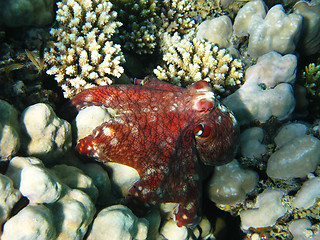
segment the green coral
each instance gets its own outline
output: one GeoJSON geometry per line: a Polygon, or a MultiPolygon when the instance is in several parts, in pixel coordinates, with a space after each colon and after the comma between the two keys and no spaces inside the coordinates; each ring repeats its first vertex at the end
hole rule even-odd
{"type": "Polygon", "coordinates": [[[158,0],[110,0],[113,4],[113,9],[118,12],[118,20],[123,23],[123,26],[119,28],[119,38],[123,49],[129,51],[133,51],[138,54],[152,54],[157,46],[158,27],[160,26],[160,18],[158,17],[159,13],[158,0]]]}
{"type": "Polygon", "coordinates": [[[310,63],[309,65],[305,67],[305,71],[303,72],[304,86],[306,87],[307,91],[307,93],[312,97],[310,98],[320,99],[320,64],[316,65],[315,63],[310,63]]]}

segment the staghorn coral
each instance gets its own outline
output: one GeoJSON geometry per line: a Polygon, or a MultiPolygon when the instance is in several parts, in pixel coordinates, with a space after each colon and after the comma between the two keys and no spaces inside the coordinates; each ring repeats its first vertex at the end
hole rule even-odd
{"type": "Polygon", "coordinates": [[[161,10],[162,28],[163,32],[173,33],[177,32],[180,34],[185,34],[195,29],[198,23],[211,18],[214,16],[218,16],[227,15],[233,17],[238,11],[245,3],[247,1],[221,0],[217,1],[195,0],[162,0],[161,10]]]}
{"type": "Polygon", "coordinates": [[[119,37],[124,50],[133,51],[139,55],[144,54],[152,54],[157,46],[158,33],[158,29],[160,25],[160,18],[158,17],[159,11],[158,0],[142,0],[138,1],[132,0],[111,0],[113,7],[118,13],[118,20],[124,24],[119,29],[119,37]]]}
{"type": "Polygon", "coordinates": [[[210,83],[215,91],[221,94],[228,94],[241,85],[243,77],[243,67],[241,62],[237,59],[233,59],[231,55],[229,55],[225,49],[219,49],[217,46],[202,39],[195,38],[193,31],[182,38],[176,32],[172,37],[168,33],[164,33],[162,41],[163,44],[162,49],[164,53],[163,58],[164,62],[165,62],[163,66],[158,66],[154,69],[154,73],[160,80],[164,80],[180,86],[186,87],[200,80],[204,80],[210,83]]]}
{"type": "Polygon", "coordinates": [[[87,0],[83,1],[77,0],[63,0],[57,3],[58,8],[56,20],[58,24],[58,28],[52,28],[50,32],[54,39],[49,45],[49,49],[45,54],[45,61],[52,67],[46,71],[49,75],[55,75],[55,79],[64,91],[64,97],[69,98],[84,89],[97,85],[108,85],[112,83],[112,77],[119,77],[124,71],[120,64],[125,61],[119,45],[112,42],[111,38],[121,24],[120,22],[116,21],[117,13],[111,10],[113,4],[106,0],[87,0]]]}
{"type": "Polygon", "coordinates": [[[162,1],[161,15],[162,23],[162,29],[164,32],[171,33],[177,32],[181,34],[185,34],[191,31],[191,29],[195,28],[196,24],[195,20],[191,17],[192,4],[192,0],[166,0],[162,1]]]}
{"type": "Polygon", "coordinates": [[[307,91],[307,92],[311,97],[312,98],[316,99],[320,99],[320,64],[316,65],[315,63],[310,63],[309,65],[305,67],[305,71],[303,72],[304,86],[306,87],[307,91]]]}

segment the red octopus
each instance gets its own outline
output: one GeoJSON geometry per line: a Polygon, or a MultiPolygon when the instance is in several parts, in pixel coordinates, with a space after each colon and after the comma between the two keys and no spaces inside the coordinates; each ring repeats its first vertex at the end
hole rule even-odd
{"type": "Polygon", "coordinates": [[[114,85],[103,87],[98,87],[85,90],[74,97],[70,102],[79,110],[91,105],[116,109],[116,115],[110,120],[95,128],[92,134],[80,140],[76,148],[80,154],[93,157],[99,161],[106,162],[110,161],[120,163],[134,168],[138,171],[140,178],[129,191],[133,197],[146,204],[154,204],[164,202],[174,202],[180,204],[175,211],[175,217],[178,226],[194,227],[199,221],[200,199],[202,192],[202,168],[206,165],[219,165],[231,161],[236,148],[239,135],[239,129],[233,114],[215,98],[210,85],[203,80],[195,83],[187,89],[166,83],[154,78],[147,77],[143,80],[137,80],[135,85],[114,85]]]}

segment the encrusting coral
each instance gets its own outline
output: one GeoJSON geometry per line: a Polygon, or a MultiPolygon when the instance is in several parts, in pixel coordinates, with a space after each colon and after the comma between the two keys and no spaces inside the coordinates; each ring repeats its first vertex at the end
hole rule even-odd
{"type": "Polygon", "coordinates": [[[87,0],[83,1],[77,0],[63,0],[57,3],[58,8],[56,20],[58,24],[58,28],[52,28],[50,32],[54,39],[49,45],[49,49],[45,54],[45,60],[51,68],[46,71],[49,75],[55,75],[55,79],[64,91],[64,97],[69,98],[80,92],[84,89],[92,87],[96,85],[108,85],[112,84],[112,76],[117,78],[120,77],[124,70],[120,64],[125,61],[119,44],[114,44],[111,38],[121,24],[120,22],[116,21],[117,13],[111,10],[113,4],[106,0],[87,0]]]}
{"type": "Polygon", "coordinates": [[[162,44],[164,65],[154,69],[154,74],[161,80],[167,81],[180,86],[186,87],[197,81],[202,80],[209,82],[217,93],[229,94],[231,92],[242,84],[243,76],[243,67],[241,61],[237,59],[233,59],[231,55],[224,49],[220,49],[215,45],[204,40],[195,37],[193,32],[191,32],[183,37],[180,37],[176,32],[172,37],[167,33],[163,33],[162,44]]]}
{"type": "Polygon", "coordinates": [[[139,1],[129,0],[111,0],[113,7],[118,13],[118,20],[124,24],[119,29],[119,34],[118,36],[121,41],[121,45],[123,49],[128,51],[132,51],[138,54],[152,54],[157,46],[158,30],[160,25],[159,8],[158,0],[143,0],[139,1]]]}

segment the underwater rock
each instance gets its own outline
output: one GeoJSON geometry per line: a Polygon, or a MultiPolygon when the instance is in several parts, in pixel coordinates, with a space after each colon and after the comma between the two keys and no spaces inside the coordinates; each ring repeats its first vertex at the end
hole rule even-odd
{"type": "Polygon", "coordinates": [[[284,194],[284,192],[280,190],[266,190],[257,196],[255,204],[252,209],[244,210],[240,211],[241,227],[243,230],[247,230],[252,227],[253,228],[260,228],[273,226],[276,222],[278,218],[282,217],[288,210],[281,204],[281,199],[284,194]]]}
{"type": "Polygon", "coordinates": [[[15,156],[9,163],[8,168],[6,172],[6,176],[8,176],[13,182],[15,188],[19,189],[21,180],[21,173],[22,169],[28,166],[34,165],[37,166],[44,167],[42,161],[34,157],[23,157],[15,156]]]}
{"type": "Polygon", "coordinates": [[[140,180],[140,177],[138,172],[133,168],[125,165],[112,162],[105,163],[105,165],[111,169],[111,184],[113,189],[119,194],[119,192],[122,196],[126,196],[129,195],[129,191],[134,184],[135,183],[140,180]]]}
{"type": "Polygon", "coordinates": [[[62,192],[62,184],[58,178],[53,174],[49,171],[42,167],[32,165],[23,168],[21,172],[21,180],[19,189],[23,196],[28,197],[30,204],[51,203],[56,201],[59,199],[62,192]]]}
{"type": "MultiPolygon", "coordinates": [[[[86,164],[81,168],[85,174],[91,178],[95,187],[98,189],[99,194],[97,200],[96,199],[96,204],[100,206],[109,206],[114,201],[114,197],[112,193],[111,184],[111,182],[108,174],[106,170],[104,169],[99,165],[95,163],[89,163],[87,164],[86,164]]],[[[92,196],[88,193],[90,197],[92,196]]]]}
{"type": "Polygon", "coordinates": [[[71,189],[66,192],[64,196],[54,203],[48,204],[46,206],[50,209],[53,216],[54,224],[57,230],[57,238],[55,238],[59,240],[70,239],[82,239],[87,231],[89,225],[93,220],[94,215],[96,211],[95,207],[89,196],[81,191],[76,189],[71,189]]]}
{"type": "Polygon", "coordinates": [[[92,229],[88,237],[88,240],[98,240],[103,239],[107,240],[120,239],[131,239],[142,240],[147,238],[149,222],[145,219],[140,219],[135,216],[130,209],[125,206],[121,205],[113,205],[113,206],[106,208],[99,212],[93,223],[92,229]]]}
{"type": "Polygon", "coordinates": [[[258,174],[255,171],[247,169],[242,169],[237,161],[238,160],[234,160],[226,165],[215,167],[215,171],[212,178],[209,180],[209,184],[208,188],[210,200],[218,204],[229,205],[234,205],[245,200],[246,199],[246,195],[254,189],[258,182],[259,178],[258,174]]]}
{"type": "Polygon", "coordinates": [[[203,217],[197,228],[196,227],[193,231],[193,233],[197,240],[198,239],[210,239],[214,237],[212,231],[213,233],[213,228],[210,221],[205,217],[203,217]]]}
{"type": "Polygon", "coordinates": [[[277,148],[281,148],[282,146],[299,137],[303,136],[307,134],[308,129],[306,125],[302,123],[288,123],[290,124],[286,124],[279,129],[277,134],[274,139],[275,145],[276,143],[277,148]]]}
{"type": "Polygon", "coordinates": [[[9,159],[19,150],[20,144],[19,130],[18,113],[16,109],[4,100],[0,100],[0,113],[1,111],[0,120],[0,161],[6,161],[9,159]]]}
{"type": "Polygon", "coordinates": [[[56,231],[52,215],[49,209],[43,205],[29,205],[21,210],[20,212],[8,220],[4,225],[3,229],[3,233],[1,237],[2,240],[23,239],[35,239],[56,240],[56,231]]]}
{"type": "Polygon", "coordinates": [[[272,51],[276,51],[282,54],[286,54],[293,53],[295,49],[301,33],[302,23],[302,16],[294,13],[287,15],[282,5],[278,4],[271,8],[262,22],[249,27],[249,40],[248,51],[251,56],[255,58],[272,51]]]}
{"type": "Polygon", "coordinates": [[[217,44],[219,48],[226,48],[230,47],[231,43],[230,43],[232,35],[232,24],[231,20],[228,16],[224,15],[219,17],[208,20],[206,20],[200,24],[197,28],[197,32],[196,37],[205,39],[206,40],[211,43],[217,44]]]}
{"type": "Polygon", "coordinates": [[[29,155],[41,158],[45,163],[53,163],[56,159],[61,157],[67,151],[71,148],[72,140],[71,129],[71,125],[66,121],[62,119],[58,118],[53,110],[48,104],[39,103],[34,105],[30,106],[24,110],[21,117],[22,127],[22,132],[24,137],[22,142],[22,146],[29,155]]]}
{"type": "Polygon", "coordinates": [[[171,220],[165,222],[161,228],[160,229],[160,233],[165,239],[170,240],[184,240],[188,239],[188,229],[185,227],[178,227],[175,222],[175,221],[171,219],[171,220]]]}
{"type": "Polygon", "coordinates": [[[235,92],[224,99],[222,102],[231,108],[240,124],[245,124],[249,123],[253,120],[257,120],[262,123],[264,123],[272,116],[274,116],[281,120],[288,118],[293,111],[295,106],[295,99],[293,93],[293,89],[290,83],[294,83],[295,79],[297,63],[297,59],[295,55],[290,54],[283,56],[280,54],[273,51],[262,56],[258,60],[256,64],[247,69],[245,76],[246,80],[242,87],[235,92]]]}
{"type": "Polygon", "coordinates": [[[77,141],[84,137],[89,135],[92,133],[93,129],[100,125],[104,122],[106,122],[112,117],[110,113],[105,108],[98,106],[91,106],[79,111],[79,112],[74,120],[72,125],[73,129],[72,129],[74,133],[77,140],[77,141]]]}
{"type": "Polygon", "coordinates": [[[301,218],[303,219],[298,219],[291,221],[288,225],[288,229],[292,235],[294,240],[304,240],[313,239],[315,240],[320,239],[320,235],[317,230],[315,232],[316,228],[312,228],[312,225],[309,219],[305,218],[301,218]]]}
{"type": "Polygon", "coordinates": [[[0,174],[0,225],[2,225],[9,217],[11,211],[13,207],[18,201],[21,197],[21,193],[16,189],[14,188],[13,183],[11,179],[4,175],[0,174]]]}
{"type": "Polygon", "coordinates": [[[8,1],[1,1],[0,6],[0,26],[5,27],[17,28],[18,27],[43,27],[48,25],[53,22],[54,18],[55,12],[54,8],[55,0],[12,0],[8,1]]]}
{"type": "Polygon", "coordinates": [[[251,1],[239,10],[238,14],[235,19],[234,26],[234,31],[239,37],[249,35],[248,51],[251,57],[256,58],[272,51],[277,51],[278,53],[285,54],[293,53],[296,47],[296,45],[300,37],[302,26],[302,16],[296,13],[286,14],[283,6],[279,4],[274,6],[266,13],[266,7],[263,1],[251,1]]]}
{"type": "Polygon", "coordinates": [[[296,208],[300,208],[307,209],[311,207],[317,202],[320,197],[320,177],[314,177],[304,182],[301,188],[297,193],[293,201],[293,207],[296,208]]]}
{"type": "Polygon", "coordinates": [[[320,2],[315,0],[309,2],[305,1],[300,1],[295,4],[293,8],[295,13],[299,14],[303,17],[303,21],[302,32],[300,41],[299,45],[299,49],[301,53],[307,55],[311,55],[317,53],[320,49],[320,2]]]}
{"type": "Polygon", "coordinates": [[[243,157],[253,158],[257,158],[262,156],[267,151],[266,147],[262,142],[264,135],[263,129],[259,127],[255,127],[247,129],[241,133],[240,138],[240,145],[241,153],[243,157]]]}
{"type": "Polygon", "coordinates": [[[253,0],[255,1],[250,1],[245,4],[238,12],[235,18],[233,26],[234,34],[238,36],[239,37],[248,36],[249,34],[249,29],[252,29],[256,24],[260,22],[265,18],[267,6],[265,5],[264,1],[260,0],[253,0]]]}
{"type": "Polygon", "coordinates": [[[306,176],[311,172],[315,171],[320,161],[320,140],[314,137],[309,135],[305,135],[294,139],[280,148],[279,150],[272,154],[268,161],[267,166],[267,175],[272,178],[283,179],[295,178],[299,177],[301,178],[306,176]]]}
{"type": "Polygon", "coordinates": [[[69,166],[64,164],[59,164],[61,165],[56,165],[50,169],[59,177],[59,178],[62,182],[71,188],[80,190],[87,194],[91,199],[94,202],[96,202],[99,193],[91,178],[84,174],[84,172],[78,168],[77,168],[73,166],[69,166]]]}

